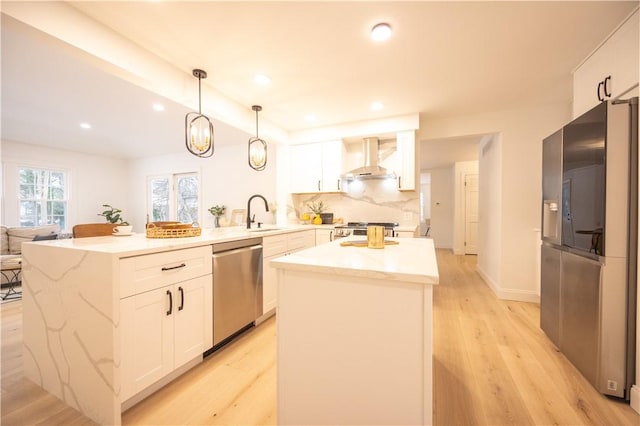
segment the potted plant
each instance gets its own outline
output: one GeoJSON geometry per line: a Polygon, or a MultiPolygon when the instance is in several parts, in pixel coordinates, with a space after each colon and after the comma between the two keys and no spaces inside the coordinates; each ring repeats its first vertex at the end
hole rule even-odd
{"type": "MultiPolygon", "coordinates": [[[[324,202],[319,200],[320,201],[315,201],[307,204],[307,206],[311,211],[315,215],[312,221],[313,224],[318,225],[323,223],[324,221],[322,216],[325,211],[328,207],[324,202]]],[[[328,219],[326,223],[329,223],[328,219]]],[[[332,221],[332,216],[331,219],[332,221]]]]}
{"type": "Polygon", "coordinates": [[[215,220],[214,225],[216,228],[221,226],[220,225],[219,221],[221,216],[225,214],[226,208],[224,205],[220,206],[216,205],[214,206],[209,208],[208,211],[213,215],[215,220]]]}
{"type": "Polygon", "coordinates": [[[128,226],[129,222],[125,221],[121,216],[122,210],[107,204],[101,205],[107,209],[97,215],[105,217],[108,223],[110,223],[124,226],[128,226]]]}

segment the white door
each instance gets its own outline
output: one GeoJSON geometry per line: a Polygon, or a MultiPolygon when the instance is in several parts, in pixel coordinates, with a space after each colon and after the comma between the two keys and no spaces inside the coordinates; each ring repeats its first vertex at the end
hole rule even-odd
{"type": "Polygon", "coordinates": [[[465,175],[465,254],[477,254],[477,239],[478,217],[478,192],[479,194],[478,183],[479,179],[477,174],[471,174],[469,175],[465,175]]]}

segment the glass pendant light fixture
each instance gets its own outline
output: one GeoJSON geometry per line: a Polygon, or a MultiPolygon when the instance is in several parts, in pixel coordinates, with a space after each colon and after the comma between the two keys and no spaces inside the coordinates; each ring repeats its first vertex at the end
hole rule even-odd
{"type": "Polygon", "coordinates": [[[261,171],[265,169],[267,160],[267,146],[265,141],[259,138],[258,133],[258,112],[262,110],[262,107],[258,105],[253,105],[252,108],[256,113],[256,136],[249,139],[248,144],[248,160],[250,167],[257,171],[261,171]]]}
{"type": "Polygon", "coordinates": [[[210,119],[201,113],[201,79],[207,78],[207,73],[199,69],[193,69],[193,76],[198,77],[199,91],[199,105],[198,112],[191,112],[186,115],[185,120],[185,143],[189,152],[199,157],[206,158],[212,156],[214,151],[214,130],[210,119]]]}

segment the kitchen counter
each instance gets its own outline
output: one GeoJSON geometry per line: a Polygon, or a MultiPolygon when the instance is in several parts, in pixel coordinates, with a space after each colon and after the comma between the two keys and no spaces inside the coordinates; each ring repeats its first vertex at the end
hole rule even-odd
{"type": "Polygon", "coordinates": [[[278,353],[277,364],[278,386],[278,424],[432,424],[432,290],[439,280],[433,240],[420,238],[397,238],[398,245],[387,245],[383,250],[340,245],[342,241],[363,239],[350,237],[273,260],[270,265],[278,269],[278,353]]]}
{"type": "Polygon", "coordinates": [[[37,244],[73,250],[87,251],[99,253],[113,254],[119,258],[154,253],[160,251],[189,248],[225,242],[307,230],[314,229],[314,226],[304,225],[290,225],[281,227],[268,225],[261,228],[255,228],[248,230],[243,226],[212,228],[202,229],[201,236],[177,238],[147,238],[145,233],[136,233],[124,236],[109,236],[65,239],[41,242],[30,242],[24,244],[37,244]]]}
{"type": "Polygon", "coordinates": [[[212,244],[280,234],[313,231],[311,226],[287,226],[248,231],[243,227],[204,229],[199,237],[152,239],[143,234],[83,238],[24,243],[22,247],[24,373],[27,378],[100,424],[120,425],[121,412],[202,361],[202,353],[212,347],[212,244]]]}

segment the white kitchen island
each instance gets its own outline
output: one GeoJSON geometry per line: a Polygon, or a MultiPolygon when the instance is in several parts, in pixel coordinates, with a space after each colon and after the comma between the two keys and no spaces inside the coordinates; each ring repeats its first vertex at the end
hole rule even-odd
{"type": "Polygon", "coordinates": [[[417,238],[398,238],[398,245],[388,245],[383,249],[340,246],[344,239],[276,259],[270,265],[278,269],[278,283],[277,332],[278,420],[280,424],[358,424],[365,425],[382,424],[407,425],[432,424],[432,287],[439,279],[433,240],[417,238]]]}
{"type": "Polygon", "coordinates": [[[122,412],[201,361],[205,351],[212,347],[212,244],[280,234],[305,235],[315,241],[315,232],[311,227],[293,227],[247,231],[243,227],[206,229],[197,237],[157,239],[146,238],[144,234],[82,238],[24,243],[22,247],[24,375],[30,380],[99,424],[120,425],[122,412]]]}

